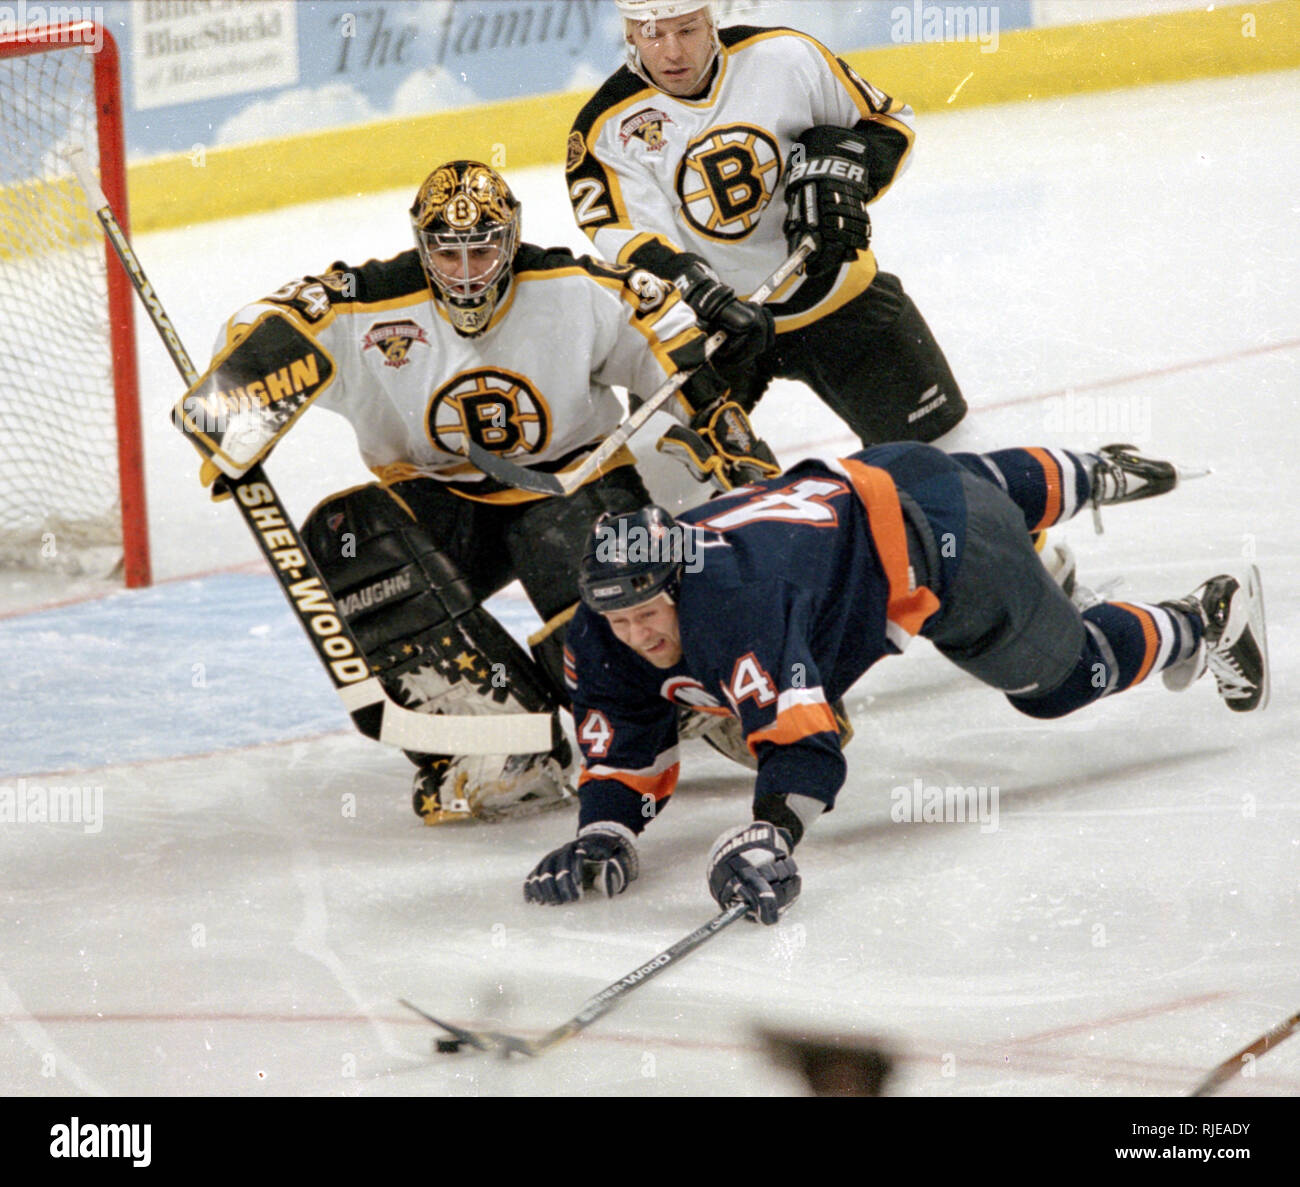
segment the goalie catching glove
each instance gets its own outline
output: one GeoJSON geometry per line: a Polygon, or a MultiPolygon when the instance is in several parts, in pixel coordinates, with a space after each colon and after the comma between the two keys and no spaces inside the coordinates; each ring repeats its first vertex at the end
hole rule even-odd
{"type": "Polygon", "coordinates": [[[580,829],[576,839],[548,854],[527,877],[524,886],[525,901],[546,905],[560,905],[578,901],[585,891],[594,891],[606,897],[622,893],[638,875],[639,865],[632,831],[617,823],[607,821],[587,825],[580,829]]]}
{"type": "Polygon", "coordinates": [[[800,134],[788,158],[785,191],[787,212],[783,227],[790,252],[806,237],[812,237],[815,247],[806,264],[806,273],[811,276],[833,271],[870,244],[871,230],[867,204],[871,195],[867,170],[867,139],[853,129],[818,125],[800,134]]]}
{"type": "Polygon", "coordinates": [[[800,893],[801,879],[791,852],[790,834],[765,820],[728,829],[716,840],[709,853],[707,879],[710,893],[724,910],[740,900],[749,908],[747,917],[766,925],[774,924],[800,893]]]}
{"type": "Polygon", "coordinates": [[[781,470],[769,446],[755,435],[747,415],[735,401],[723,401],[693,417],[691,428],[673,426],[657,442],[657,450],[678,460],[688,468],[698,482],[711,482],[721,491],[725,492],[758,480],[778,476],[781,470]]]}

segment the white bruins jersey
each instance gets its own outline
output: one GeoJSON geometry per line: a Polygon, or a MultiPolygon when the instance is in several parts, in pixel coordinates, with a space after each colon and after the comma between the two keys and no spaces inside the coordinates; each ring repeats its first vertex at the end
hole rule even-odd
{"type": "MultiPolygon", "coordinates": [[[[501,485],[470,464],[462,454],[467,440],[522,465],[558,473],[575,466],[624,419],[624,408],[612,388],[620,385],[636,397],[646,398],[678,370],[672,354],[701,336],[695,318],[670,285],[642,271],[523,243],[516,254],[511,281],[486,330],[471,339],[457,333],[432,295],[415,249],[355,268],[336,262],[326,274],[294,281],[230,318],[218,352],[270,310],[286,314],[332,358],[335,375],[315,404],[345,416],[354,428],[364,463],[384,482],[424,476],[443,482],[457,495],[500,504],[546,497],[501,485]]],[[[635,460],[625,447],[599,473],[635,460]]],[[[687,416],[684,400],[676,411],[687,416]]]]}
{"type": "MultiPolygon", "coordinates": [[[[660,90],[626,66],[612,75],[581,111],[568,137],[566,181],[577,221],[603,258],[636,264],[668,277],[668,257],[682,250],[701,255],[738,294],[751,294],[785,259],[783,171],[796,137],[815,125],[852,127],[867,136],[871,201],[884,192],[902,170],[913,140],[910,109],[870,85],[814,38],[790,29],[736,26],[719,30],[721,46],[709,86],[695,99],[679,99],[660,90]]],[[[833,275],[809,279],[798,273],[770,301],[779,331],[798,328],[838,308],[870,284],[877,270],[871,251],[865,249],[833,275]]]]}

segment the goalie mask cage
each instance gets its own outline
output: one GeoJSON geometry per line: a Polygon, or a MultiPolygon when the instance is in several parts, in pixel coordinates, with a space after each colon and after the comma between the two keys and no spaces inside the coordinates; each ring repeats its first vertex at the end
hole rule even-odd
{"type": "Polygon", "coordinates": [[[116,45],[107,31],[87,21],[0,34],[0,565],[105,572],[120,563],[127,586],[149,585],[150,576],[131,285],[114,259],[62,154],[71,145],[82,144],[91,162],[99,161],[102,188],[123,228],[128,226],[119,64],[116,45]]]}

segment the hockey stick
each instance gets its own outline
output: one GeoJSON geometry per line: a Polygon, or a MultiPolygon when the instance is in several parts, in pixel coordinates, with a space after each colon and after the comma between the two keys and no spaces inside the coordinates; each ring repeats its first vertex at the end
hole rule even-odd
{"type": "MultiPolygon", "coordinates": [[[[371,671],[352,632],[325,585],[285,507],[260,465],[254,465],[238,480],[226,479],[239,509],[358,730],[367,737],[411,751],[453,755],[541,753],[552,748],[550,714],[506,714],[494,716],[460,716],[425,714],[406,709],[392,700],[371,671]]],[[[89,166],[83,147],[73,146],[65,155],[83,190],[89,206],[151,318],[187,387],[193,387],[200,378],[89,166]]]]}
{"type": "Polygon", "coordinates": [[[747,908],[743,902],[737,902],[718,915],[653,958],[591,997],[571,1019],[537,1039],[531,1040],[498,1031],[477,1031],[459,1027],[434,1017],[404,999],[399,999],[401,1004],[447,1032],[452,1041],[439,1040],[439,1050],[454,1051],[462,1042],[483,1051],[499,1051],[504,1058],[516,1053],[535,1057],[577,1034],[610,1011],[629,993],[677,962],[746,914],[747,908]]]}
{"type": "MultiPolygon", "coordinates": [[[[590,479],[695,373],[695,368],[675,373],[649,397],[574,470],[565,474],[551,474],[520,466],[494,454],[471,440],[468,444],[468,458],[483,472],[505,484],[540,494],[567,496],[590,479]]],[[[804,238],[796,249],[747,300],[756,304],[764,304],[801,265],[814,248],[811,238],[804,238]]],[[[725,343],[725,332],[719,331],[708,338],[704,347],[705,362],[725,343]]]]}
{"type": "Polygon", "coordinates": [[[1254,1041],[1218,1065],[1188,1096],[1195,1097],[1208,1096],[1241,1071],[1242,1062],[1262,1054],[1288,1037],[1300,1030],[1300,1011],[1271,1029],[1254,1041]]]}

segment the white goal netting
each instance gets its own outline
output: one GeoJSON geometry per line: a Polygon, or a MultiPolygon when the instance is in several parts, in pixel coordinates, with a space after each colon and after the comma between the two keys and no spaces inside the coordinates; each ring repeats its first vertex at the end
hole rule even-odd
{"type": "Polygon", "coordinates": [[[66,45],[14,56],[0,46],[0,563],[25,567],[102,568],[122,539],[116,417],[104,241],[60,152],[73,142],[84,145],[92,162],[99,160],[92,55],[77,45],[66,45]]]}

